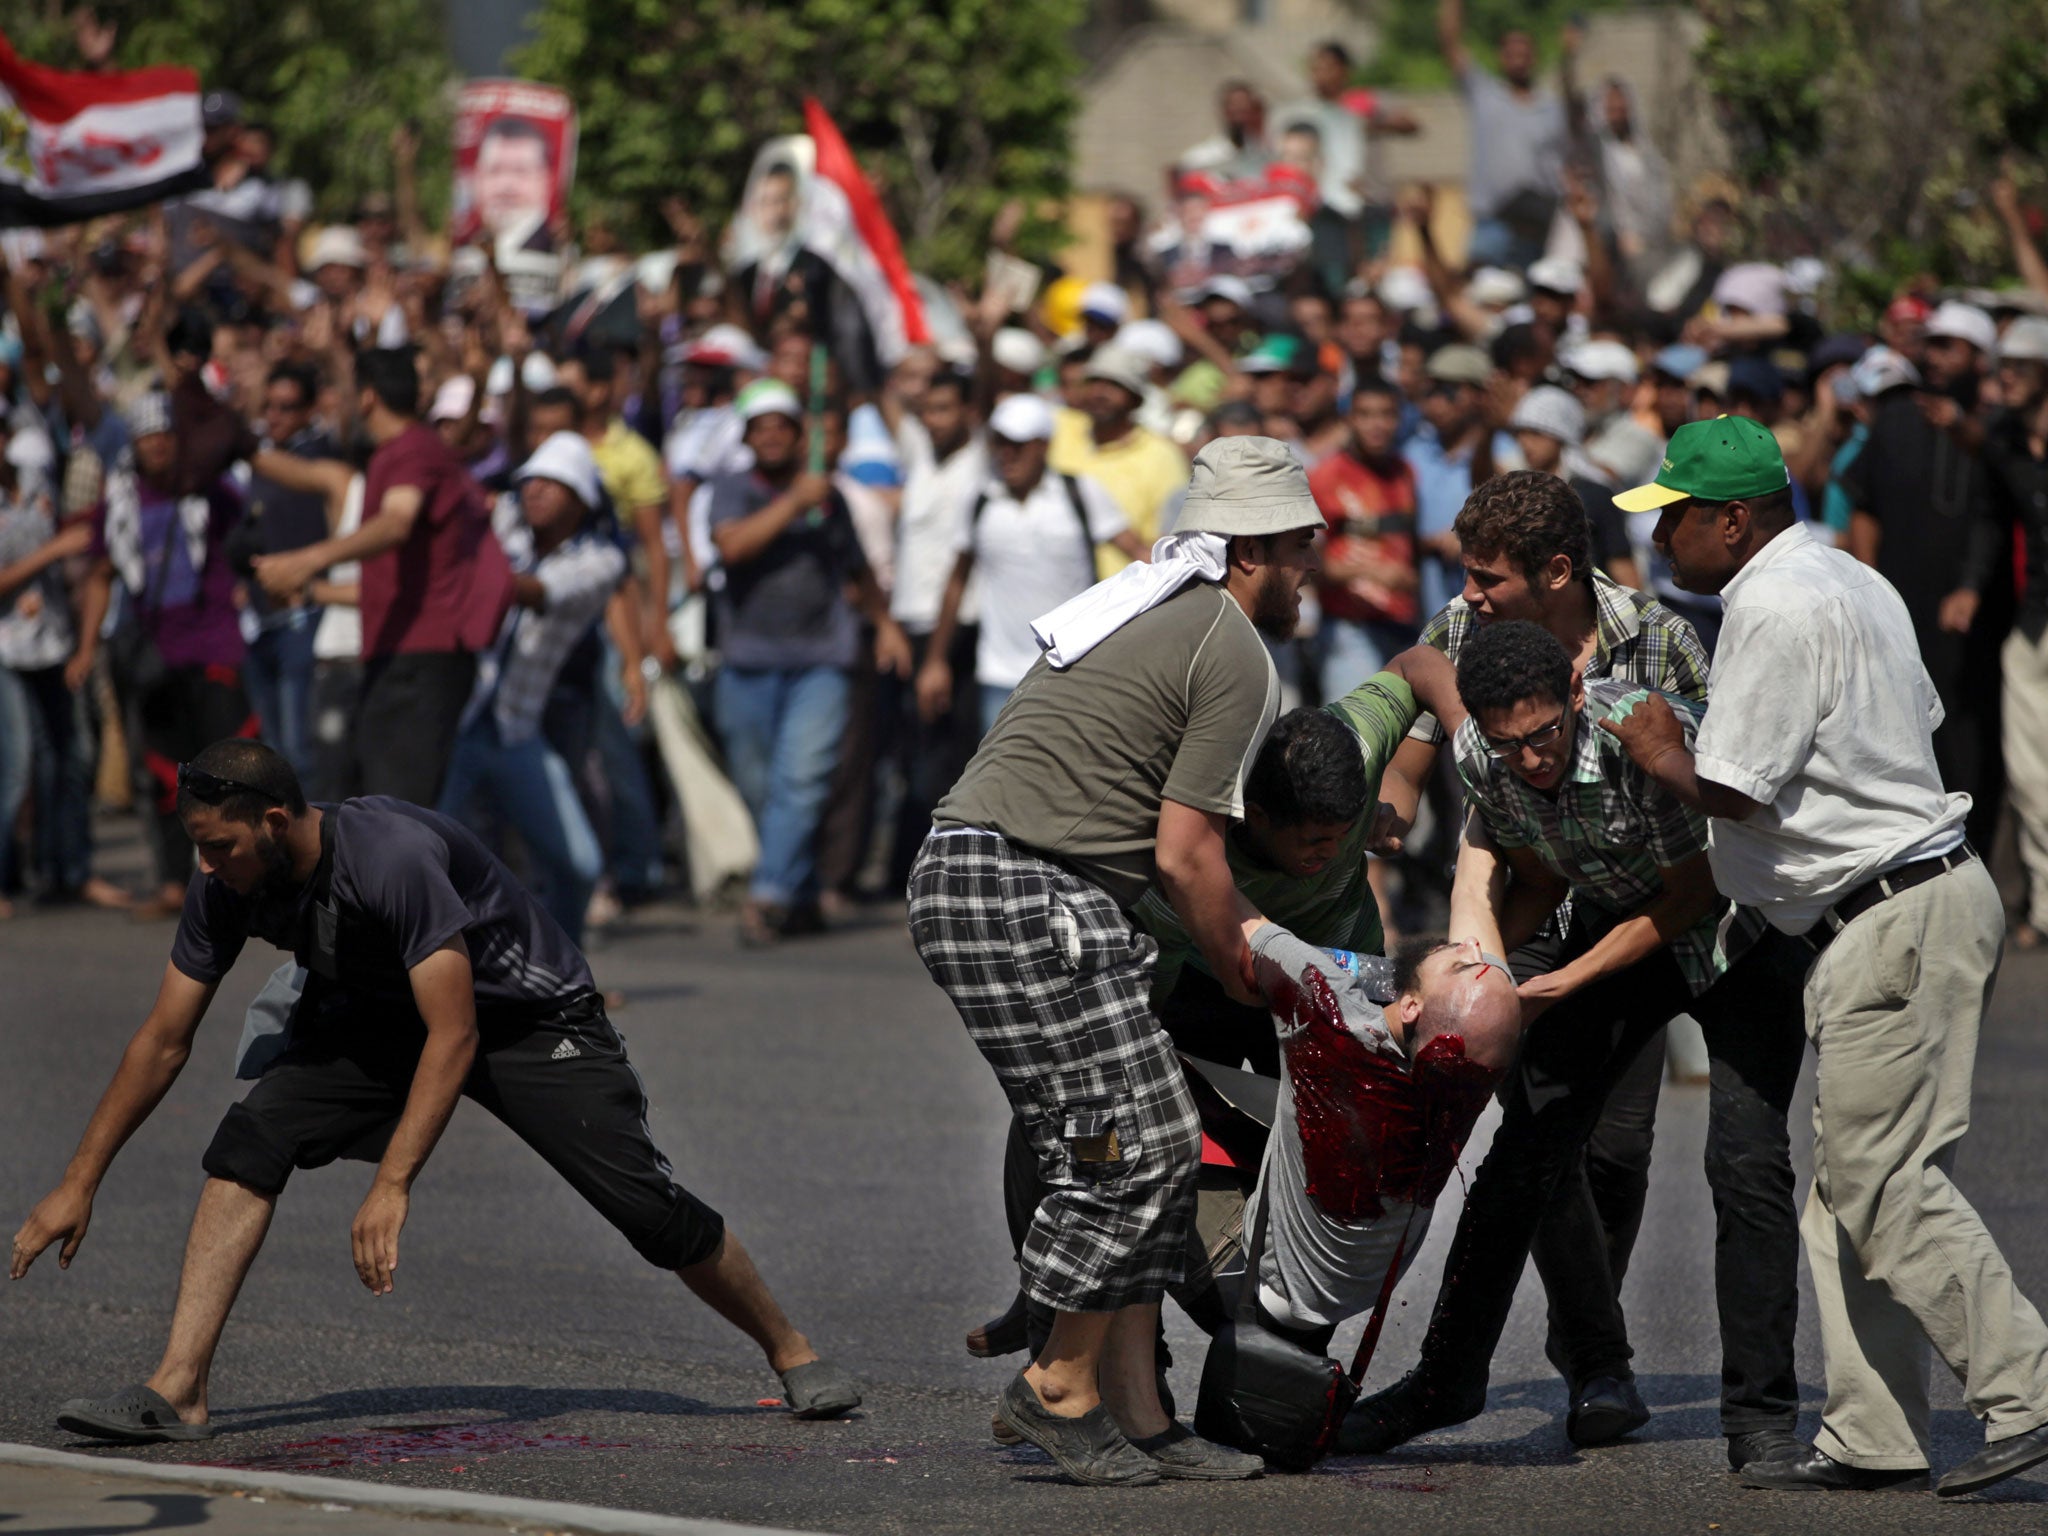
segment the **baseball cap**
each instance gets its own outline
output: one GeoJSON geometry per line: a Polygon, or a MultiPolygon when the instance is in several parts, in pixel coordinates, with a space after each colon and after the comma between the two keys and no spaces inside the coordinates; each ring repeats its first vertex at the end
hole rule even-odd
{"type": "Polygon", "coordinates": [[[1614,495],[1614,505],[1623,512],[1647,512],[1687,499],[1721,502],[1773,494],[1790,486],[1790,476],[1777,441],[1768,428],[1748,418],[1725,415],[1710,420],[1685,423],[1672,436],[1655,480],[1614,495]]]}
{"type": "Polygon", "coordinates": [[[1574,296],[1584,287],[1584,275],[1579,263],[1564,257],[1546,257],[1532,264],[1527,270],[1527,282],[1532,289],[1565,296],[1574,296]]]}
{"type": "Polygon", "coordinates": [[[1045,400],[1036,394],[1021,393],[1011,395],[1002,400],[991,413],[988,422],[988,431],[993,436],[1017,443],[1050,440],[1054,429],[1054,414],[1045,400]]]}
{"type": "Polygon", "coordinates": [[[767,355],[745,330],[735,324],[723,323],[711,326],[702,335],[687,343],[680,350],[678,362],[703,366],[738,368],[757,373],[767,367],[767,355]]]}
{"type": "Polygon", "coordinates": [[[1105,380],[1122,388],[1141,401],[1146,396],[1148,362],[1132,351],[1110,344],[1094,353],[1084,371],[1084,378],[1105,380]]]}
{"type": "Polygon", "coordinates": [[[534,478],[550,479],[564,485],[588,508],[594,508],[600,500],[600,476],[590,445],[580,433],[565,430],[552,433],[515,472],[513,478],[515,484],[534,478]]]}
{"type": "Polygon", "coordinates": [[[1466,288],[1466,297],[1473,303],[1482,307],[1504,307],[1518,303],[1526,297],[1526,286],[1516,274],[1501,268],[1488,266],[1473,271],[1466,288]]]}
{"type": "Polygon", "coordinates": [[[1633,350],[1619,341],[1594,339],[1579,344],[1560,360],[1566,371],[1580,378],[1593,381],[1618,381],[1625,384],[1635,384],[1640,374],[1633,350]]]}
{"type": "Polygon", "coordinates": [[[1274,374],[1288,371],[1294,364],[1301,345],[1300,338],[1285,333],[1266,336],[1254,351],[1243,358],[1238,365],[1240,373],[1252,375],[1274,374]]]}
{"type": "Polygon", "coordinates": [[[1183,509],[1175,527],[1175,533],[1207,532],[1220,535],[1269,536],[1298,529],[1324,527],[1325,519],[1316,504],[1300,462],[1285,444],[1266,436],[1218,437],[1195,456],[1183,509]]]}
{"type": "Polygon", "coordinates": [[[330,225],[323,229],[312,239],[305,268],[308,273],[317,272],[321,267],[332,265],[360,269],[367,267],[367,255],[357,231],[350,225],[330,225]]]}
{"type": "Polygon", "coordinates": [[[1438,349],[1428,357],[1425,367],[1426,376],[1432,381],[1479,385],[1485,384],[1493,372],[1491,360],[1481,348],[1465,343],[1454,343],[1438,349]]]}
{"type": "Polygon", "coordinates": [[[1412,266],[1395,266],[1387,269],[1381,276],[1378,288],[1378,295],[1388,308],[1398,312],[1408,312],[1429,306],[1433,301],[1433,292],[1424,273],[1412,266]]]}
{"type": "Polygon", "coordinates": [[[1712,292],[1712,300],[1720,309],[1732,308],[1763,316],[1781,316],[1787,313],[1785,273],[1771,263],[1749,262],[1730,267],[1717,279],[1712,292]]]}
{"type": "Polygon", "coordinates": [[[2013,321],[2000,339],[1998,353],[2000,361],[2048,363],[2048,319],[2036,316],[2025,316],[2013,321]]]}
{"type": "Polygon", "coordinates": [[[1690,344],[1677,343],[1669,345],[1659,350],[1652,359],[1653,371],[1676,381],[1685,382],[1708,361],[1708,355],[1703,348],[1690,344]]]}
{"type": "Polygon", "coordinates": [[[1130,301],[1126,292],[1116,284],[1108,282],[1096,282],[1088,285],[1081,294],[1080,311],[1082,315],[1120,324],[1129,316],[1130,301]]]}
{"type": "Polygon", "coordinates": [[[1895,297],[1884,311],[1884,319],[1895,324],[1925,323],[1933,311],[1932,306],[1923,298],[1916,294],[1908,293],[1895,297]]]}
{"type": "Polygon", "coordinates": [[[1254,306],[1255,300],[1249,285],[1241,278],[1228,274],[1210,277],[1195,290],[1193,301],[1198,305],[1212,298],[1222,298],[1236,304],[1239,308],[1249,310],[1254,306]]]}
{"type": "Polygon", "coordinates": [[[1030,331],[1016,327],[1006,327],[996,331],[990,343],[991,357],[997,366],[1014,373],[1031,375],[1044,365],[1046,354],[1044,343],[1030,331]]]}
{"type": "Polygon", "coordinates": [[[432,423],[450,420],[460,420],[468,415],[475,400],[476,389],[475,382],[469,375],[457,373],[447,378],[438,387],[428,412],[427,420],[432,423]]]}
{"type": "Polygon", "coordinates": [[[216,90],[205,94],[201,100],[202,127],[209,129],[237,124],[242,121],[243,107],[240,97],[234,91],[216,90]]]}
{"type": "Polygon", "coordinates": [[[1549,384],[1530,388],[1517,405],[1507,424],[1509,431],[1536,431],[1568,445],[1576,446],[1584,439],[1585,409],[1576,398],[1564,389],[1549,384]]]}
{"type": "Polygon", "coordinates": [[[1903,386],[1919,386],[1922,378],[1914,365],[1894,349],[1882,345],[1870,348],[1853,367],[1850,375],[1861,398],[1873,399],[1890,390],[1903,386]]]}
{"type": "Polygon", "coordinates": [[[795,391],[777,379],[761,379],[751,383],[741,390],[735,399],[735,406],[743,423],[750,423],[760,417],[771,414],[783,414],[795,422],[803,419],[802,405],[795,391]]]}
{"type": "Polygon", "coordinates": [[[1127,322],[1114,337],[1112,345],[1139,355],[1156,367],[1171,369],[1179,365],[1185,353],[1181,340],[1165,322],[1154,319],[1140,319],[1127,322]]]}
{"type": "Polygon", "coordinates": [[[1997,350],[1997,336],[1995,324],[1986,312],[1972,305],[1950,300],[1940,304],[1926,324],[1926,337],[1931,338],[1952,338],[1967,342],[1981,353],[1989,355],[1997,350]]]}

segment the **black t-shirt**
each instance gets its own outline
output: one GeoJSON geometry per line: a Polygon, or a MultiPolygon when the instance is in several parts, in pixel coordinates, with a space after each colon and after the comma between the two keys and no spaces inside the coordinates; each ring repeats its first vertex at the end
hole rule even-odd
{"type": "Polygon", "coordinates": [[[1579,497],[1588,517],[1591,561],[1597,568],[1611,572],[1611,560],[1633,555],[1622,513],[1615,507],[1611,490],[1599,482],[1583,477],[1574,477],[1569,482],[1579,497]]]}
{"type": "MultiPolygon", "coordinates": [[[[330,904],[336,914],[332,989],[354,1007],[347,1011],[355,1022],[389,1018],[394,1026],[410,1029],[418,1023],[408,971],[458,934],[464,935],[473,969],[480,1025],[540,1014],[594,989],[583,954],[514,877],[467,829],[448,817],[390,797],[367,797],[318,808],[334,821],[330,904]]],[[[293,952],[300,964],[319,975],[325,969],[317,954],[316,875],[289,910],[264,910],[202,871],[191,880],[170,959],[180,972],[209,986],[225,977],[251,935],[293,952]]]]}

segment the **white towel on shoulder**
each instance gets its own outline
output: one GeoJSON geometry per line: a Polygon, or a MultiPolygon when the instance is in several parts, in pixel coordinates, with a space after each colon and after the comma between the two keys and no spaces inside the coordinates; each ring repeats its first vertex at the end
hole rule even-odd
{"type": "Polygon", "coordinates": [[[1154,542],[1151,563],[1134,562],[1034,621],[1032,630],[1050,666],[1057,670],[1073,664],[1132,619],[1168,600],[1193,581],[1221,582],[1228,572],[1228,538],[1210,532],[1171,533],[1154,542]]]}

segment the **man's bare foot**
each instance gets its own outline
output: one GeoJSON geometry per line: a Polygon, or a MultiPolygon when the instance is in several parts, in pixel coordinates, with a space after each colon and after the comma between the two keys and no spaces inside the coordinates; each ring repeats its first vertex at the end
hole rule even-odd
{"type": "Polygon", "coordinates": [[[16,914],[16,910],[12,902],[4,896],[0,896],[0,921],[11,920],[16,914]]]}
{"type": "Polygon", "coordinates": [[[100,877],[90,877],[78,889],[78,897],[88,905],[105,910],[126,910],[134,906],[135,898],[127,891],[100,877]]]}
{"type": "Polygon", "coordinates": [[[184,891],[178,887],[165,884],[154,896],[130,908],[132,918],[138,922],[162,921],[177,917],[182,913],[184,905],[184,891]]]}

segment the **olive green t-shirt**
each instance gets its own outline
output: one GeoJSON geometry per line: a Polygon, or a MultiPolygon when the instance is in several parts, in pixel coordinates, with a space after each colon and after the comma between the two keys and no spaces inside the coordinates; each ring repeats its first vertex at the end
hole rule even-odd
{"type": "Polygon", "coordinates": [[[1041,656],[1019,684],[963,775],[934,811],[935,825],[983,828],[1044,856],[1095,882],[1128,910],[1155,881],[1155,844],[1163,799],[1234,818],[1243,815],[1243,783],[1278,709],[1279,687],[1272,661],[1248,616],[1220,585],[1199,582],[1127,623],[1067,668],[1054,671],[1041,656]]]}
{"type": "MultiPolygon", "coordinates": [[[[1237,888],[1262,915],[1312,945],[1378,955],[1385,945],[1379,908],[1367,880],[1366,849],[1383,772],[1418,716],[1420,707],[1408,684],[1394,673],[1381,672],[1326,708],[1356,735],[1369,783],[1367,806],[1321,871],[1302,879],[1252,862],[1234,828],[1229,843],[1230,864],[1237,888]]],[[[1156,1005],[1170,995],[1184,965],[1192,964],[1207,973],[1208,967],[1169,904],[1155,891],[1142,900],[1135,913],[1141,925],[1158,940],[1161,949],[1151,994],[1156,1005]]]]}

